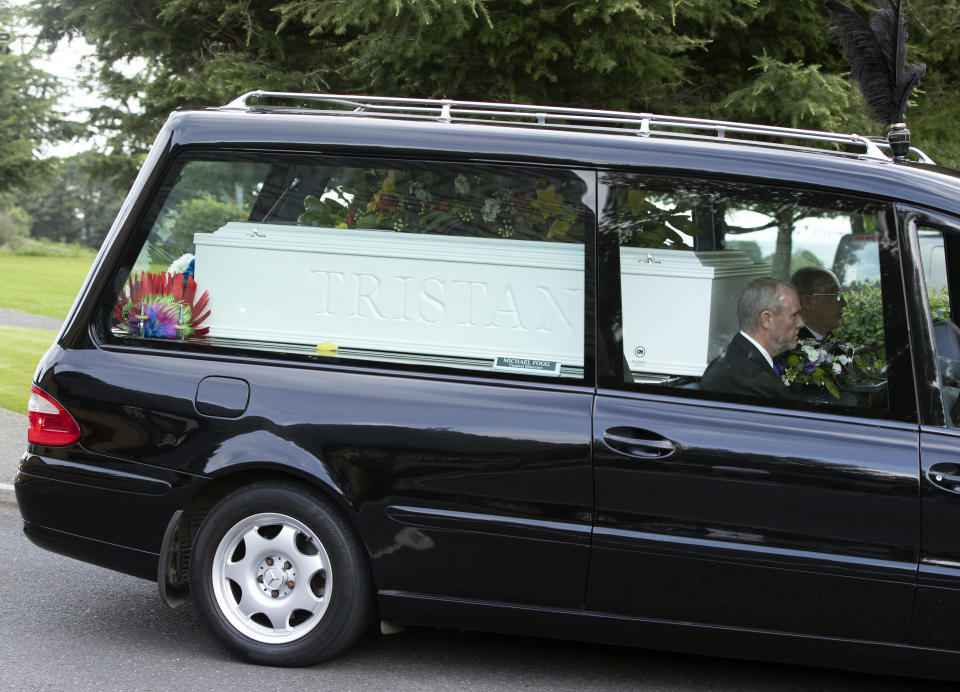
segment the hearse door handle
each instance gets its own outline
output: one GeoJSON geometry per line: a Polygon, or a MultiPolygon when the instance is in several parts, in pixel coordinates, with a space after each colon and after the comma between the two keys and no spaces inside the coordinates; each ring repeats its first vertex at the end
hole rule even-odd
{"type": "Polygon", "coordinates": [[[932,466],[928,469],[927,474],[928,479],[935,485],[945,490],[953,492],[960,493],[960,465],[953,463],[939,463],[932,466]]]}
{"type": "Polygon", "coordinates": [[[605,443],[616,452],[642,458],[660,458],[670,456],[676,448],[673,442],[648,431],[634,428],[621,427],[605,429],[603,438],[605,443]]]}

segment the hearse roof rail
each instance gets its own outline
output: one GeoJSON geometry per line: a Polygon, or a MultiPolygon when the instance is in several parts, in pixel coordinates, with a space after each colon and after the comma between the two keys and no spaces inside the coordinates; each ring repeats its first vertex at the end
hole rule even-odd
{"type": "MultiPolygon", "coordinates": [[[[455,100],[282,92],[258,90],[245,93],[221,109],[266,112],[288,112],[430,121],[445,123],[480,123],[484,124],[539,127],[561,130],[654,137],[669,137],[757,145],[886,161],[893,159],[884,152],[885,140],[868,136],[696,118],[619,111],[455,100]]],[[[917,149],[911,148],[912,158],[925,163],[934,162],[917,149]]]]}

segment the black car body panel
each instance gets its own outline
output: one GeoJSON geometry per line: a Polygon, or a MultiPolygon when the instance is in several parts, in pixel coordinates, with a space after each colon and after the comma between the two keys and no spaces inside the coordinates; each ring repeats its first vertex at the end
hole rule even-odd
{"type": "MultiPolygon", "coordinates": [[[[494,126],[250,110],[174,113],[160,134],[55,344],[39,366],[34,382],[72,414],[81,431],[81,441],[68,447],[29,446],[15,486],[27,536],[46,548],[152,580],[173,553],[189,562],[191,541],[208,512],[232,491],[268,479],[286,479],[318,493],[344,517],[361,541],[383,621],[516,632],[937,676],[956,676],[960,670],[960,554],[955,535],[960,496],[934,479],[957,458],[957,431],[947,426],[928,308],[910,223],[953,224],[960,215],[960,178],[936,167],[809,152],[805,148],[494,126]],[[888,390],[895,400],[881,413],[711,397],[696,387],[667,389],[627,378],[617,243],[590,219],[583,245],[583,368],[567,379],[473,371],[402,360],[372,363],[343,354],[339,358],[188,342],[142,343],[110,331],[109,314],[155,219],[174,170],[199,152],[249,153],[255,162],[290,153],[330,161],[366,159],[573,169],[589,182],[585,205],[601,222],[606,172],[709,181],[727,186],[760,185],[824,198],[862,199],[884,210],[875,215],[890,349],[888,390]],[[169,522],[180,511],[181,547],[173,547],[169,522]]],[[[496,307],[508,322],[516,306],[503,300],[496,307]]]]}
{"type": "Polygon", "coordinates": [[[667,401],[635,401],[598,396],[596,420],[597,521],[587,606],[593,610],[717,625],[824,634],[860,639],[901,640],[909,623],[916,572],[919,525],[916,432],[906,426],[875,426],[866,421],[820,420],[775,412],[718,409],[667,401]],[[658,459],[633,458],[605,445],[601,431],[618,428],[639,420],[675,445],[674,454],[658,459]]]}
{"type": "Polygon", "coordinates": [[[237,365],[178,358],[159,364],[155,356],[91,350],[70,352],[58,364],[56,396],[66,402],[84,433],[84,449],[66,449],[65,459],[30,455],[21,465],[19,486],[24,519],[30,523],[39,512],[46,527],[157,555],[168,517],[205,483],[235,474],[282,474],[316,483],[354,517],[366,538],[376,581],[398,590],[428,576],[437,593],[476,598],[515,591],[516,601],[579,607],[588,565],[592,495],[589,418],[591,391],[494,386],[401,376],[342,373],[326,368],[244,365],[243,372],[252,394],[245,414],[236,420],[200,414],[193,403],[199,382],[215,373],[235,373],[237,365]],[[48,507],[33,509],[31,490],[41,502],[44,481],[76,484],[76,490],[54,515],[48,507]],[[77,523],[84,503],[92,500],[101,509],[77,523]],[[489,568],[508,576],[514,569],[523,578],[490,580],[489,568]],[[482,569],[460,564],[465,553],[487,566],[482,569]],[[456,579],[438,565],[463,572],[456,579]],[[317,406],[323,406],[322,425],[317,425],[317,406]]]}

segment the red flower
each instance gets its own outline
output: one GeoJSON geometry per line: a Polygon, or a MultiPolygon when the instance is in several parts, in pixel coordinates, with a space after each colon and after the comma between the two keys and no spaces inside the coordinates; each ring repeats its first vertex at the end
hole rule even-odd
{"type": "Polygon", "coordinates": [[[348,226],[352,227],[356,225],[356,214],[352,212],[346,214],[346,221],[348,226]]]}
{"type": "Polygon", "coordinates": [[[451,206],[451,202],[448,200],[442,200],[437,203],[437,207],[439,211],[446,212],[450,210],[451,206]]]}

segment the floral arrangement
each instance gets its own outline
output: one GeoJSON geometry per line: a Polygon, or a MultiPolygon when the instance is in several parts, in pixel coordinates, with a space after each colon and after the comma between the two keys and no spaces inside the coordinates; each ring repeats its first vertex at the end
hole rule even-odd
{"type": "Polygon", "coordinates": [[[785,385],[789,387],[813,387],[826,389],[833,397],[839,399],[841,389],[857,384],[874,381],[882,368],[882,363],[878,357],[878,347],[872,344],[858,348],[847,342],[827,339],[821,342],[811,338],[799,341],[797,348],[774,359],[774,363],[785,385]]]}
{"type": "Polygon", "coordinates": [[[172,262],[167,271],[168,274],[183,274],[187,276],[193,277],[195,268],[195,259],[193,254],[187,253],[182,255],[172,262]]]}
{"type": "Polygon", "coordinates": [[[404,232],[463,234],[466,227],[471,235],[491,237],[579,241],[583,239],[584,223],[577,206],[583,191],[579,179],[565,179],[558,176],[523,179],[491,173],[480,175],[457,174],[445,175],[435,171],[367,169],[346,169],[340,173],[340,179],[329,181],[328,190],[334,191],[320,198],[310,195],[304,201],[304,212],[299,218],[299,224],[348,228],[381,228],[404,232]]]}
{"type": "Polygon", "coordinates": [[[193,257],[184,256],[174,262],[170,269],[179,269],[182,264],[184,270],[177,272],[135,272],[131,274],[124,289],[118,298],[113,314],[116,328],[126,330],[129,334],[143,337],[169,339],[203,338],[208,334],[210,328],[200,326],[209,316],[209,296],[206,291],[197,299],[197,285],[192,275],[193,257]]]}

